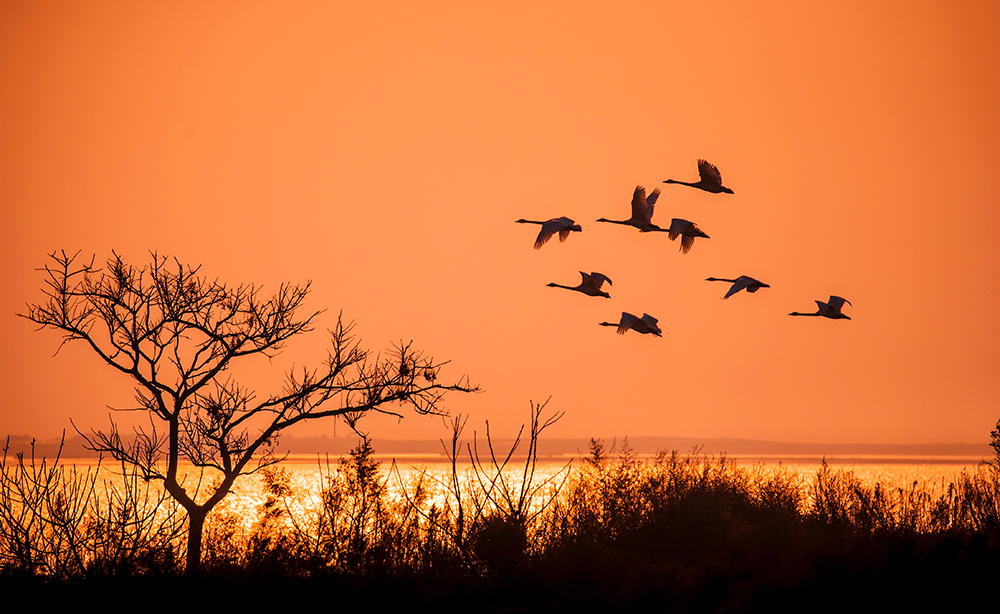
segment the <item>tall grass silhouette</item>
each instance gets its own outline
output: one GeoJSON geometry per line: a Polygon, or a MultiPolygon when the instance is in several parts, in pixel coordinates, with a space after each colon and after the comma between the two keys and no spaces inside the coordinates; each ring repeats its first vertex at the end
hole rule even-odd
{"type": "MultiPolygon", "coordinates": [[[[538,442],[543,432],[561,416],[543,417],[544,404],[533,404],[529,423],[509,449],[497,450],[487,424],[485,437],[464,441],[465,420],[453,419],[451,439],[442,442],[451,464],[444,476],[426,471],[404,472],[376,461],[371,442],[363,438],[347,457],[324,463],[319,491],[296,489],[280,466],[260,473],[266,496],[251,519],[224,504],[206,525],[204,575],[259,589],[263,578],[274,588],[258,605],[281,594],[282,603],[336,588],[343,603],[458,604],[475,597],[501,608],[589,609],[594,607],[688,611],[752,611],[802,607],[817,595],[825,596],[815,610],[849,605],[847,599],[875,587],[880,595],[920,589],[924,606],[937,598],[953,606],[975,590],[946,595],[947,581],[986,582],[1000,569],[1000,470],[994,463],[963,471],[954,481],[895,486],[823,464],[812,477],[700,453],[663,452],[651,460],[641,460],[624,440],[619,447],[593,439],[582,462],[545,475],[538,471],[538,442]]],[[[142,575],[172,582],[196,582],[183,576],[184,517],[180,509],[129,474],[114,484],[98,480],[97,473],[5,454],[0,473],[0,579],[39,578],[79,587],[78,580],[142,575]]]]}

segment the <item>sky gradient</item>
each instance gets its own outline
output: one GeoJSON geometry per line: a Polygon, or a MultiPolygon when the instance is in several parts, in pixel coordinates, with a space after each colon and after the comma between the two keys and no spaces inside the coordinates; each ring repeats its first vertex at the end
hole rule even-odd
{"type": "MultiPolygon", "coordinates": [[[[65,428],[106,425],[107,405],[128,405],[132,386],[79,343],[55,353],[61,337],[14,315],[42,297],[40,268],[52,250],[80,251],[102,262],[114,251],[138,265],[155,249],[229,283],[254,283],[273,291],[282,282],[313,282],[308,308],[324,311],[313,334],[291,342],[279,360],[251,364],[244,376],[264,395],[279,382],[284,368],[321,362],[329,329],[340,310],[373,351],[409,339],[436,358],[452,360],[441,377],[469,376],[484,392],[448,398],[447,408],[508,436],[527,418],[529,399],[567,413],[550,434],[561,437],[620,436],[733,437],[802,442],[909,443],[986,441],[1000,414],[1000,185],[1000,4],[993,2],[712,3],[668,2],[162,2],[8,2],[0,4],[0,276],[0,433],[52,437],[65,428]],[[695,221],[709,236],[684,256],[667,236],[594,221],[627,218],[635,185],[663,189],[653,220],[666,227],[673,216],[695,221]],[[537,228],[514,219],[574,218],[584,231],[532,250],[537,228]],[[735,195],[710,194],[662,180],[697,180],[697,158],[716,163],[735,195]],[[597,326],[624,311],[658,317],[663,338],[597,326]],[[580,271],[598,271],[613,279],[609,300],[545,286],[578,284],[580,271]],[[848,298],[851,321],[787,317],[790,311],[809,311],[832,294],[848,298]],[[746,274],[772,287],[722,300],[727,285],[703,280],[746,274]]],[[[381,417],[361,423],[378,437],[406,439],[446,435],[440,419],[408,415],[402,422],[381,417]]],[[[332,421],[294,432],[303,436],[335,433],[332,421]]]]}

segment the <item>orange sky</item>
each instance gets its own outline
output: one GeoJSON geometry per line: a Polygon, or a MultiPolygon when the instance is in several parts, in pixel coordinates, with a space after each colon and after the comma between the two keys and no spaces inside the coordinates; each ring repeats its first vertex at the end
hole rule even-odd
{"type": "MultiPolygon", "coordinates": [[[[108,404],[128,404],[132,387],[82,346],[69,346],[53,359],[60,337],[13,315],[40,294],[45,254],[58,249],[143,261],[152,248],[229,282],[314,282],[309,307],[326,310],[315,333],[292,343],[270,371],[255,365],[262,394],[289,364],[316,364],[323,356],[326,329],[342,309],[372,350],[405,338],[452,364],[444,375],[468,374],[485,392],[450,399],[448,407],[507,435],[527,418],[530,399],[567,414],[550,435],[564,437],[665,435],[817,442],[974,442],[987,440],[1000,414],[1000,246],[1000,4],[993,2],[712,3],[670,2],[5,2],[0,5],[0,327],[5,359],[0,374],[0,433],[50,437],[71,425],[104,426],[108,404]],[[626,218],[634,186],[663,187],[654,222],[691,219],[710,235],[685,256],[666,236],[593,221],[626,218]],[[584,226],[565,243],[531,249],[537,228],[512,222],[566,215],[584,226]],[[715,195],[660,182],[668,178],[694,180],[700,156],[717,164],[735,195],[715,195]],[[617,334],[597,322],[619,319],[621,311],[656,315],[665,336],[617,334]],[[545,287],[548,282],[576,285],[580,271],[600,271],[615,281],[607,300],[545,287]],[[851,321],[787,317],[833,294],[849,298],[851,321]],[[772,287],[721,301],[727,287],[703,279],[743,275],[759,278],[772,287]]],[[[366,424],[380,438],[445,436],[440,419],[408,416],[402,423],[379,418],[366,424]]],[[[333,434],[333,423],[313,425],[295,434],[333,434]]]]}

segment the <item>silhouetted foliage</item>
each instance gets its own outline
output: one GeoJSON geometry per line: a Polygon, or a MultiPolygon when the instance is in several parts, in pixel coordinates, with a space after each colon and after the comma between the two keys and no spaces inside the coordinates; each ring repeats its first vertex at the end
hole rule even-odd
{"type": "MultiPolygon", "coordinates": [[[[64,493],[66,509],[90,509],[101,488],[76,488],[73,473],[54,477],[48,464],[4,465],[0,505],[3,555],[0,585],[34,586],[32,577],[59,578],[47,594],[61,587],[78,602],[82,590],[109,590],[102,578],[116,578],[116,591],[132,591],[163,587],[194,594],[211,581],[213,605],[283,611],[310,608],[315,600],[336,594],[338,607],[474,607],[488,612],[580,610],[714,612],[969,609],[988,596],[1000,565],[1000,474],[989,465],[962,472],[952,483],[897,486],[859,479],[853,472],[822,466],[812,477],[699,453],[662,453],[652,460],[639,459],[624,440],[618,449],[593,439],[586,460],[574,469],[537,471],[538,436],[559,417],[544,419],[534,403],[526,441],[518,437],[509,450],[496,450],[488,428],[484,439],[462,442],[466,420],[454,418],[451,438],[442,443],[452,462],[444,474],[417,470],[405,475],[394,465],[385,470],[366,437],[340,462],[323,464],[319,491],[297,489],[285,471],[275,466],[257,472],[265,493],[254,514],[232,508],[227,498],[206,522],[203,577],[182,577],[183,562],[163,540],[179,535],[145,529],[143,535],[163,537],[136,541],[132,553],[113,564],[74,565],[68,548],[53,556],[51,535],[67,535],[45,502],[64,493]],[[21,500],[43,512],[18,516],[21,500]],[[515,450],[527,443],[524,462],[516,461],[515,450]]],[[[136,527],[156,527],[151,516],[135,513],[136,527]]]]}
{"type": "Polygon", "coordinates": [[[464,379],[454,384],[437,383],[442,364],[403,343],[393,347],[385,357],[369,355],[352,335],[353,325],[337,317],[327,358],[323,366],[288,371],[282,391],[263,397],[237,381],[229,371],[235,361],[252,355],[276,356],[291,337],[312,331],[312,322],[319,312],[298,316],[310,286],[283,284],[269,297],[254,285],[231,286],[198,274],[200,270],[152,253],[149,265],[135,267],[114,254],[103,270],[59,251],[45,267],[45,302],[30,304],[24,317],[44,327],[63,331],[63,342],[83,341],[106,363],[135,380],[136,406],[125,410],[147,412],[150,427],[136,429],[135,438],[123,438],[113,420],[108,431],[96,430],[85,436],[91,448],[133,468],[142,479],[162,482],[167,492],[186,510],[189,520],[186,561],[189,570],[197,569],[201,560],[202,536],[206,515],[230,492],[237,477],[265,469],[281,460],[273,451],[279,433],[290,426],[312,420],[341,416],[352,426],[369,411],[398,414],[388,408],[395,404],[408,405],[420,413],[440,413],[439,403],[446,392],[476,390],[464,379]],[[179,471],[181,460],[219,476],[217,480],[186,482],[179,471]]]}

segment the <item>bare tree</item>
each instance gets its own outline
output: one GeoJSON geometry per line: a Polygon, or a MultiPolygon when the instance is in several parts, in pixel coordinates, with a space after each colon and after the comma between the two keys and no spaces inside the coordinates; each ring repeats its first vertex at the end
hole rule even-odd
{"type": "Polygon", "coordinates": [[[109,429],[82,433],[91,449],[139,469],[145,479],[162,481],[167,492],[187,511],[189,522],[186,560],[188,572],[199,569],[205,516],[229,493],[237,478],[281,461],[274,448],[281,430],[304,421],[341,416],[354,428],[359,418],[370,411],[400,415],[389,408],[406,404],[421,414],[445,413],[439,404],[447,391],[476,392],[465,376],[454,384],[439,384],[438,373],[443,364],[400,342],[382,356],[361,349],[352,332],[353,326],[338,317],[325,363],[321,367],[289,370],[280,393],[260,398],[227,372],[237,358],[255,355],[276,356],[291,337],[312,331],[317,312],[299,318],[297,314],[311,286],[283,284],[269,297],[252,285],[230,286],[198,274],[199,270],[151,252],[150,264],[136,268],[114,253],[103,270],[64,251],[53,253],[45,267],[44,303],[28,304],[24,318],[64,333],[62,344],[80,339],[104,361],[134,379],[137,406],[114,410],[147,412],[150,426],[134,428],[134,436],[122,437],[113,418],[109,429]],[[179,468],[183,460],[199,469],[218,471],[217,480],[185,479],[179,468]]]}

